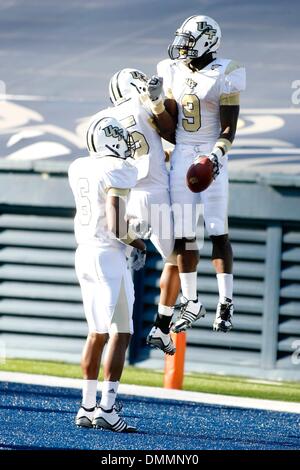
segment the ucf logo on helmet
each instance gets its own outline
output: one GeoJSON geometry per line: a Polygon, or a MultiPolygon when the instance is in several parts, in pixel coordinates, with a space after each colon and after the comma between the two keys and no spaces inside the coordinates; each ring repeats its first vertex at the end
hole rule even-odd
{"type": "Polygon", "coordinates": [[[206,22],[197,22],[197,27],[200,32],[205,31],[203,30],[207,30],[203,33],[207,35],[208,35],[209,39],[211,39],[216,35],[217,31],[216,29],[215,29],[205,21],[206,22]]]}
{"type": "Polygon", "coordinates": [[[109,137],[118,138],[119,141],[125,138],[124,137],[123,129],[116,127],[112,127],[114,126],[110,125],[104,128],[103,129],[104,132],[106,137],[109,137]]]}
{"type": "Polygon", "coordinates": [[[147,77],[142,73],[138,71],[131,71],[130,74],[132,75],[133,79],[136,79],[141,80],[145,82],[147,82],[147,77]]]}

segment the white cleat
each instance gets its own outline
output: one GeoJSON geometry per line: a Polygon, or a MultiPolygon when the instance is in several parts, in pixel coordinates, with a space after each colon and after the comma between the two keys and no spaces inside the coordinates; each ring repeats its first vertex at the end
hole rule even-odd
{"type": "Polygon", "coordinates": [[[170,355],[174,355],[176,351],[176,349],[170,334],[166,334],[162,332],[160,328],[156,326],[153,326],[147,338],[146,342],[151,346],[157,348],[161,350],[166,354],[170,355]]]}
{"type": "Polygon", "coordinates": [[[76,426],[81,427],[85,427],[90,428],[92,427],[92,423],[95,413],[96,407],[90,408],[85,408],[82,404],[79,410],[75,419],[75,422],[76,426]]]}
{"type": "Polygon", "coordinates": [[[233,304],[231,299],[226,298],[224,299],[224,303],[219,302],[217,306],[216,316],[213,325],[213,329],[214,331],[218,331],[227,332],[231,330],[233,326],[232,324],[232,320],[234,308],[233,304]]]}
{"type": "Polygon", "coordinates": [[[195,300],[189,300],[184,297],[181,297],[181,303],[174,308],[180,308],[180,313],[179,317],[174,324],[171,329],[174,333],[178,333],[187,329],[191,327],[194,322],[201,318],[205,316],[206,311],[203,305],[198,298],[195,300]]]}
{"type": "Polygon", "coordinates": [[[92,424],[93,427],[98,429],[100,428],[116,432],[123,433],[132,433],[137,432],[136,428],[132,426],[129,426],[123,418],[119,416],[117,412],[115,407],[113,407],[109,410],[106,410],[98,406],[92,424]]]}

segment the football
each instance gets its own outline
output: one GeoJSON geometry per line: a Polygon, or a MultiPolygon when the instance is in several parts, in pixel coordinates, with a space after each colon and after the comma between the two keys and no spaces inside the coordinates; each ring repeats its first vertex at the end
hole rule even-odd
{"type": "Polygon", "coordinates": [[[197,193],[201,192],[207,189],[213,180],[213,165],[210,159],[206,156],[199,156],[199,161],[192,164],[189,168],[187,172],[186,179],[187,185],[192,192],[197,193]]]}

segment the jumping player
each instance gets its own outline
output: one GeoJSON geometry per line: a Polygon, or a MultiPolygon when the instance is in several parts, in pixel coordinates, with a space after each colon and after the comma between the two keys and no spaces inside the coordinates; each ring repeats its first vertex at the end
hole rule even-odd
{"type": "MultiPolygon", "coordinates": [[[[233,259],[232,250],[228,234],[227,208],[228,204],[228,183],[227,156],[235,136],[239,112],[240,92],[245,89],[245,69],[235,61],[216,57],[216,53],[220,45],[221,31],[216,21],[209,17],[195,15],[185,20],[175,34],[175,38],[168,51],[170,58],[159,63],[157,69],[159,75],[152,77],[148,84],[148,92],[157,109],[155,120],[162,136],[171,142],[176,143],[171,160],[170,182],[171,202],[181,209],[181,217],[174,217],[175,248],[174,253],[165,266],[163,275],[170,287],[167,303],[170,307],[175,303],[178,293],[172,286],[176,286],[179,273],[183,298],[180,316],[173,326],[173,332],[180,332],[189,327],[206,312],[197,294],[197,265],[200,258],[196,244],[191,250],[191,243],[195,242],[198,208],[202,203],[205,226],[212,242],[212,262],[216,272],[219,294],[219,299],[213,326],[214,330],[226,332],[232,328],[233,304],[233,278],[232,269],[233,259]],[[185,177],[189,167],[196,159],[207,154],[213,163],[214,180],[208,189],[200,194],[191,193],[186,184],[185,177]],[[173,120],[173,126],[169,125],[171,116],[173,120]],[[163,89],[166,99],[163,98],[163,89]]],[[[154,331],[158,336],[162,322],[158,316],[155,326],[150,333],[150,340],[154,331]]]]}
{"type": "MultiPolygon", "coordinates": [[[[165,162],[166,158],[159,133],[153,118],[156,108],[156,104],[152,102],[147,94],[147,86],[148,78],[141,70],[126,68],[114,74],[110,81],[109,88],[110,98],[114,106],[96,114],[93,119],[106,115],[115,116],[130,132],[136,147],[134,159],[134,163],[138,171],[137,185],[131,190],[127,209],[128,215],[139,227],[143,227],[141,234],[150,226],[150,239],[164,260],[170,256],[174,248],[173,225],[172,211],[170,206],[169,177],[165,162]]],[[[169,323],[173,310],[166,306],[166,299],[167,287],[162,276],[161,283],[161,291],[158,314],[162,320],[161,330],[157,336],[153,335],[151,344],[161,349],[166,353],[172,355],[175,351],[175,347],[169,333],[169,323]]],[[[172,125],[173,120],[170,116],[168,125],[172,125]]]]}

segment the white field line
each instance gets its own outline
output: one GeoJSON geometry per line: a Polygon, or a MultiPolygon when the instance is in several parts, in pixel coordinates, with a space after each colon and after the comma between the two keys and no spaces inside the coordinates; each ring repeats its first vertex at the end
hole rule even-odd
{"type": "MultiPolygon", "coordinates": [[[[296,108],[241,108],[240,115],[249,114],[265,114],[278,115],[276,114],[283,115],[295,115],[300,114],[300,107],[296,108]]],[[[21,94],[0,94],[0,100],[23,101],[64,101],[64,96],[59,97],[55,97],[39,95],[21,94]]],[[[85,101],[81,99],[69,98],[70,101],[85,101]]]]}
{"type": "Polygon", "coordinates": [[[36,95],[13,94],[0,94],[0,100],[19,101],[50,101],[51,99],[51,97],[36,95]]]}
{"type": "MultiPolygon", "coordinates": [[[[230,154],[233,155],[251,154],[253,155],[257,154],[262,155],[269,155],[280,154],[278,158],[283,158],[284,155],[293,155],[300,156],[300,148],[273,148],[269,149],[261,148],[247,148],[249,149],[243,148],[235,148],[230,150],[230,154]]],[[[251,162],[251,160],[247,162],[251,162]]],[[[229,158],[230,160],[230,155],[229,158]]]]}
{"type": "MultiPolygon", "coordinates": [[[[166,389],[155,387],[121,384],[120,383],[119,392],[121,394],[144,397],[185,401],[190,402],[194,402],[202,404],[219,405],[224,406],[265,410],[271,411],[295,413],[300,415],[300,403],[293,403],[281,401],[258,399],[223,395],[166,389]]],[[[82,383],[81,379],[74,379],[59,377],[28,374],[12,372],[0,371],[0,381],[44,386],[70,388],[81,389],[82,383]]],[[[98,389],[101,390],[101,383],[98,383],[98,389]]]]}
{"type": "Polygon", "coordinates": [[[241,114],[247,114],[245,113],[252,114],[274,114],[289,115],[300,114],[300,107],[296,108],[241,108],[241,114]]]}

